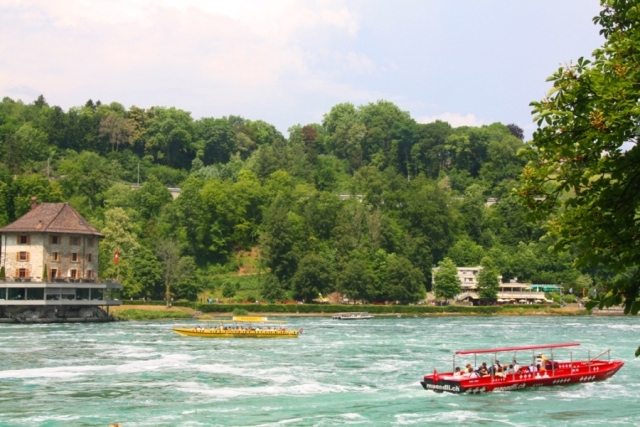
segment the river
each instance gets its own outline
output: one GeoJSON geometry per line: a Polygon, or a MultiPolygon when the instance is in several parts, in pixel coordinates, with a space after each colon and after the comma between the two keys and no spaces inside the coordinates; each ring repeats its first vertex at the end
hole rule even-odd
{"type": "MultiPolygon", "coordinates": [[[[640,341],[640,317],[513,317],[411,317],[345,321],[314,317],[287,318],[289,327],[305,329],[300,338],[272,340],[188,338],[171,332],[172,325],[197,325],[191,321],[120,322],[99,324],[0,325],[0,426],[105,426],[118,421],[125,427],[156,426],[334,426],[353,425],[372,426],[439,425],[580,426],[598,425],[637,426],[640,422],[640,361],[633,354],[640,341]],[[611,357],[627,363],[613,378],[603,382],[474,395],[439,394],[426,391],[418,384],[423,374],[451,369],[453,351],[463,349],[565,342],[582,342],[580,347],[571,349],[575,360],[611,348],[611,357]]],[[[556,357],[569,356],[568,349],[556,351],[556,357]]]]}

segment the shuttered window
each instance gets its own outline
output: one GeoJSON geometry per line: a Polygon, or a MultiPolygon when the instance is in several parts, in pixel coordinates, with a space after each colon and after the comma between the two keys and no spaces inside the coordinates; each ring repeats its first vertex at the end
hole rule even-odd
{"type": "Polygon", "coordinates": [[[77,253],[71,253],[70,257],[70,261],[74,262],[78,262],[79,260],[79,254],[77,253]]]}
{"type": "Polygon", "coordinates": [[[60,261],[61,259],[60,252],[52,252],[51,257],[51,261],[60,261]]]}
{"type": "Polygon", "coordinates": [[[22,245],[26,245],[30,244],[30,236],[26,235],[19,235],[18,238],[18,244],[22,245]]]}
{"type": "Polygon", "coordinates": [[[29,252],[23,251],[21,251],[16,253],[16,260],[19,261],[29,261],[29,252]]]}

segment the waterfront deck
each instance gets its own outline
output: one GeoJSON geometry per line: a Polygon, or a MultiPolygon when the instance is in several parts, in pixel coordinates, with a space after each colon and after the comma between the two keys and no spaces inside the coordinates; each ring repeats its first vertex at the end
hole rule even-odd
{"type": "Polygon", "coordinates": [[[63,305],[80,306],[114,306],[121,305],[120,293],[122,286],[118,281],[108,280],[97,282],[92,279],[57,279],[53,281],[33,281],[23,278],[0,280],[0,306],[59,306],[63,305]]]}

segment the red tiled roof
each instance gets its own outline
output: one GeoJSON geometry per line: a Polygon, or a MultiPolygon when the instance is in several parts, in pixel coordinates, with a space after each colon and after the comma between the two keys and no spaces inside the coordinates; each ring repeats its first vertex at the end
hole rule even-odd
{"type": "Polygon", "coordinates": [[[30,233],[34,232],[51,233],[64,233],[71,234],[92,235],[100,237],[104,237],[104,235],[91,225],[74,209],[66,203],[41,203],[21,217],[12,223],[0,229],[0,233],[30,233]]]}

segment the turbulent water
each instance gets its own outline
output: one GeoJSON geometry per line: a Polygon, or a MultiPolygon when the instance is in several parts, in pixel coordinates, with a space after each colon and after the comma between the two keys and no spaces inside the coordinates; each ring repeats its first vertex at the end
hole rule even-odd
{"type": "MultiPolygon", "coordinates": [[[[102,324],[32,325],[0,325],[0,426],[105,426],[118,421],[124,426],[239,426],[446,425],[486,425],[537,426],[640,425],[640,362],[633,354],[640,341],[640,317],[507,317],[379,318],[351,322],[312,317],[287,319],[290,327],[305,329],[298,339],[259,340],[255,339],[206,339],[177,336],[170,327],[196,322],[123,322],[102,324]],[[451,369],[453,351],[463,349],[561,342],[580,341],[582,346],[571,350],[577,360],[610,348],[612,358],[625,360],[626,364],[614,377],[604,382],[475,395],[439,394],[423,390],[418,381],[426,373],[451,369]]],[[[568,350],[558,350],[555,357],[568,356],[568,350]]],[[[468,360],[458,359],[461,366],[468,360]]]]}

